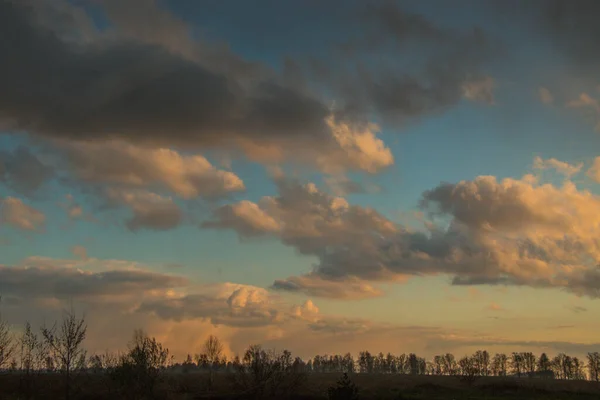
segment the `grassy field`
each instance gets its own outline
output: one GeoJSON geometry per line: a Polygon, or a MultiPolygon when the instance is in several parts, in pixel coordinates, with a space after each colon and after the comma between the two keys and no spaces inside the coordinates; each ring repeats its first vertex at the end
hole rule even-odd
{"type": "MultiPolygon", "coordinates": [[[[358,375],[350,377],[359,388],[359,399],[399,400],[404,399],[469,399],[473,400],[518,399],[538,399],[543,400],[563,399],[600,400],[600,383],[584,381],[555,381],[551,380],[502,378],[491,377],[478,379],[470,384],[457,377],[439,376],[379,375],[358,375]]],[[[208,375],[198,371],[185,374],[167,374],[156,390],[155,399],[189,400],[196,399],[233,399],[240,398],[232,389],[230,377],[225,374],[216,374],[212,391],[207,389],[208,375]]],[[[0,376],[0,400],[33,399],[64,399],[64,389],[58,376],[41,376],[36,381],[29,397],[23,395],[18,374],[8,374],[0,376]]],[[[102,376],[83,375],[74,380],[72,400],[91,400],[132,398],[120,395],[114,391],[102,376]]],[[[306,384],[291,397],[297,399],[327,399],[327,388],[336,384],[341,374],[312,374],[308,376],[306,384]]]]}

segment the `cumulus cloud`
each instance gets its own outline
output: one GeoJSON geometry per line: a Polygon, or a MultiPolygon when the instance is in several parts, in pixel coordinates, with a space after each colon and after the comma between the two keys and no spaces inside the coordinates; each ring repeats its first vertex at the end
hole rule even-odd
{"type": "MultiPolygon", "coordinates": [[[[2,71],[5,82],[0,109],[0,119],[6,129],[71,140],[123,140],[161,147],[182,146],[197,149],[217,147],[243,150],[252,158],[260,158],[259,149],[272,147],[285,150],[285,155],[306,162],[316,153],[322,158],[332,150],[342,164],[336,168],[350,167],[372,171],[378,165],[366,160],[381,142],[360,133],[347,139],[331,129],[328,121],[331,111],[320,100],[306,92],[283,86],[272,73],[248,80],[240,72],[244,63],[229,53],[191,46],[202,56],[190,56],[184,51],[176,51],[171,47],[182,36],[193,42],[186,29],[171,29],[182,22],[167,16],[167,11],[156,9],[154,3],[144,3],[144,9],[163,23],[160,27],[169,29],[176,39],[164,41],[144,30],[127,29],[127,24],[140,25],[127,7],[113,7],[109,14],[117,23],[117,30],[111,38],[100,35],[89,42],[71,42],[56,34],[34,14],[38,7],[34,2],[30,7],[8,0],[2,2],[3,29],[20,38],[18,43],[6,43],[3,52],[12,55],[13,62],[2,71]],[[44,64],[37,63],[41,54],[46,54],[44,64]]],[[[224,180],[223,185],[235,189],[241,186],[232,175],[222,172],[219,177],[210,177],[210,166],[200,158],[187,158],[182,169],[202,169],[203,173],[176,180],[177,190],[193,196],[198,189],[197,179],[224,180]]],[[[100,157],[116,147],[103,148],[89,145],[83,149],[100,157]]],[[[139,154],[128,148],[116,154],[139,162],[139,154]]],[[[158,166],[145,179],[158,180],[168,172],[158,166]]],[[[151,154],[155,162],[178,156],[164,151],[151,154]]],[[[106,171],[88,171],[94,178],[106,171]]]]}
{"type": "Polygon", "coordinates": [[[0,223],[6,225],[25,231],[42,231],[44,228],[46,217],[44,213],[26,204],[20,199],[13,197],[7,197],[0,200],[0,223]]]}
{"type": "Polygon", "coordinates": [[[272,287],[282,290],[307,293],[312,296],[347,298],[373,297],[381,292],[366,282],[402,281],[411,276],[444,274],[451,277],[455,285],[496,284],[563,288],[580,295],[600,296],[600,270],[595,267],[600,261],[600,245],[595,238],[599,225],[600,198],[587,191],[580,191],[568,180],[560,187],[540,183],[531,178],[498,180],[491,176],[481,176],[472,181],[464,181],[454,184],[441,184],[423,194],[421,204],[433,220],[426,223],[426,229],[421,231],[411,230],[393,222],[372,209],[348,204],[345,199],[323,193],[312,184],[302,184],[284,179],[278,181],[279,196],[264,197],[257,203],[244,202],[221,207],[204,226],[236,230],[241,237],[256,236],[272,236],[301,253],[317,257],[318,262],[309,274],[276,281],[272,287]],[[252,209],[253,213],[230,212],[241,207],[252,209]]]}
{"type": "Polygon", "coordinates": [[[552,158],[545,160],[538,156],[535,156],[534,161],[533,168],[541,170],[553,169],[569,178],[577,174],[581,171],[583,167],[583,163],[571,164],[552,158]]]}
{"type": "Polygon", "coordinates": [[[188,199],[200,196],[209,197],[219,197],[231,192],[243,191],[245,187],[241,179],[232,172],[216,169],[205,157],[198,155],[183,155],[173,150],[166,148],[148,148],[134,145],[120,141],[109,141],[107,142],[63,142],[58,146],[66,152],[68,163],[67,168],[81,181],[91,183],[102,183],[132,187],[138,187],[169,191],[184,199],[188,199]]]}
{"type": "Polygon", "coordinates": [[[154,230],[169,230],[181,224],[185,218],[183,212],[171,197],[165,197],[158,194],[143,190],[121,190],[113,188],[108,188],[106,192],[106,196],[109,202],[116,205],[124,205],[128,206],[133,214],[131,218],[126,221],[126,227],[132,231],[136,231],[142,228],[154,230]]]}
{"type": "MultiPolygon", "coordinates": [[[[246,285],[240,285],[231,292],[211,294],[191,294],[177,298],[163,299],[153,302],[145,302],[139,307],[139,312],[152,312],[162,318],[175,320],[190,319],[207,319],[216,325],[224,325],[238,327],[257,327],[273,325],[281,319],[280,311],[272,301],[265,289],[246,285]]],[[[224,284],[223,290],[233,285],[224,284]]]]}
{"type": "MultiPolygon", "coordinates": [[[[333,50],[318,57],[311,55],[286,60],[283,74],[259,62],[249,61],[231,51],[225,43],[208,41],[196,33],[196,28],[153,1],[140,0],[132,2],[107,1],[100,3],[109,21],[108,27],[98,28],[83,7],[64,2],[21,2],[5,0],[1,3],[2,29],[19,40],[3,44],[2,53],[11,54],[11,64],[2,66],[4,89],[0,103],[0,121],[5,129],[64,140],[87,141],[98,146],[104,141],[121,141],[170,150],[154,153],[151,157],[175,157],[173,147],[194,150],[219,149],[231,156],[241,152],[251,159],[264,163],[301,162],[333,174],[348,169],[375,173],[394,163],[391,153],[377,135],[378,128],[366,122],[380,115],[385,122],[402,122],[428,113],[441,111],[460,100],[466,83],[469,98],[491,102],[491,78],[473,79],[482,63],[493,53],[485,35],[478,29],[461,31],[440,27],[422,16],[409,13],[392,4],[359,6],[361,13],[340,15],[336,7],[325,6],[308,10],[316,13],[331,12],[344,29],[354,33],[358,21],[364,28],[361,37],[369,42],[367,47],[351,33],[351,43],[340,43],[335,37],[324,37],[322,43],[333,50]],[[412,42],[423,43],[427,54],[421,66],[414,70],[400,66],[402,57],[379,66],[364,61],[392,46],[399,55],[408,50],[403,45],[412,42]],[[332,95],[326,100],[319,95],[324,87],[332,95]]],[[[181,175],[172,182],[178,192],[194,197],[198,186],[181,175]]],[[[138,170],[132,177],[161,182],[167,172],[157,167],[142,178],[138,170]]],[[[106,171],[91,171],[93,178],[106,171]]],[[[231,180],[232,189],[242,187],[231,180]]],[[[182,162],[189,168],[190,158],[182,162]]]]}

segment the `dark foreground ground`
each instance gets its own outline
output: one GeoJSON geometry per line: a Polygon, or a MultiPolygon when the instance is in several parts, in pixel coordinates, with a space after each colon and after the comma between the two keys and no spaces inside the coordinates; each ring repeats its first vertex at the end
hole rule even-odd
{"type": "MultiPolygon", "coordinates": [[[[388,399],[392,400],[411,399],[464,399],[477,400],[516,399],[537,399],[552,400],[557,399],[600,400],[600,384],[596,382],[580,381],[564,381],[521,378],[522,379],[489,377],[478,379],[471,383],[465,382],[457,377],[364,374],[351,376],[352,381],[359,387],[359,399],[388,399]]],[[[105,376],[81,375],[74,380],[70,400],[143,399],[187,400],[198,399],[239,399],[252,397],[236,394],[232,387],[231,377],[221,374],[216,375],[212,389],[208,390],[208,377],[207,373],[194,372],[185,374],[173,374],[165,376],[153,391],[152,395],[137,397],[133,392],[125,393],[123,388],[118,389],[105,376]]],[[[33,399],[65,399],[64,388],[59,376],[40,376],[26,387],[17,373],[0,375],[0,400],[33,399]]],[[[335,385],[341,374],[316,374],[308,375],[306,382],[301,388],[288,395],[279,394],[274,398],[311,399],[327,399],[327,388],[335,385]]]]}

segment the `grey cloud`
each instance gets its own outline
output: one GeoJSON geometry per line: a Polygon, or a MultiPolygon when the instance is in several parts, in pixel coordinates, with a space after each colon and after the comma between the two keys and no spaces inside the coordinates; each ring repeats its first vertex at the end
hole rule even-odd
{"type": "Polygon", "coordinates": [[[135,232],[142,228],[154,230],[167,230],[175,228],[184,221],[184,213],[179,207],[171,198],[163,197],[154,193],[143,191],[122,191],[109,189],[108,194],[108,199],[116,204],[122,204],[128,206],[131,210],[133,215],[126,223],[127,228],[135,232]]]}
{"type": "MultiPolygon", "coordinates": [[[[403,119],[443,109],[461,99],[463,82],[478,74],[479,65],[487,58],[488,43],[480,31],[462,33],[440,29],[422,17],[407,14],[395,6],[372,6],[367,23],[380,38],[403,36],[432,44],[431,57],[417,75],[410,71],[398,73],[398,65],[389,65],[376,70],[362,69],[363,62],[355,60],[326,60],[323,65],[335,71],[330,82],[319,81],[321,74],[311,73],[301,60],[288,63],[288,72],[292,63],[299,74],[309,75],[308,85],[283,84],[287,80],[271,69],[256,63],[246,61],[220,45],[192,39],[192,28],[153,1],[140,0],[133,2],[106,1],[103,5],[113,26],[106,32],[95,32],[79,8],[67,10],[64,2],[53,10],[53,17],[39,19],[40,14],[53,3],[30,1],[25,3],[3,0],[0,4],[1,26],[7,37],[17,38],[0,42],[0,51],[11,56],[0,71],[3,92],[0,98],[0,120],[6,128],[54,137],[83,140],[112,138],[163,145],[203,148],[217,146],[229,148],[239,146],[238,139],[260,146],[275,143],[297,149],[303,147],[322,150],[337,146],[324,119],[330,114],[329,107],[308,91],[311,84],[330,88],[339,105],[338,115],[348,118],[375,112],[389,119],[403,119]],[[87,40],[68,40],[72,35],[57,29],[62,13],[69,22],[69,30],[85,30],[87,40]]],[[[355,27],[355,20],[341,22],[355,27]]],[[[362,51],[355,57],[371,57],[362,51]]]]}
{"type": "Polygon", "coordinates": [[[23,299],[32,299],[43,298],[91,300],[102,296],[139,295],[146,291],[179,287],[187,284],[187,280],[181,277],[137,270],[113,270],[92,272],[74,268],[26,266],[0,266],[0,288],[3,293],[23,299]]]}
{"type": "Polygon", "coordinates": [[[124,137],[132,140],[156,143],[199,145],[226,144],[235,134],[259,139],[264,135],[284,136],[303,134],[311,136],[325,133],[324,118],[329,112],[319,101],[297,92],[283,88],[274,82],[256,86],[250,93],[230,78],[210,70],[195,62],[176,55],[158,46],[131,41],[107,40],[77,45],[63,41],[58,36],[36,21],[31,10],[36,8],[8,0],[0,2],[3,29],[7,36],[17,39],[1,41],[0,50],[6,54],[11,54],[11,62],[2,64],[3,93],[0,99],[0,116],[7,128],[75,139],[112,138],[124,137]]]}
{"type": "Polygon", "coordinates": [[[41,161],[37,155],[31,152],[29,148],[24,146],[20,146],[11,151],[0,151],[0,182],[4,183],[16,192],[25,196],[32,196],[49,180],[54,177],[55,172],[53,168],[41,161]]]}

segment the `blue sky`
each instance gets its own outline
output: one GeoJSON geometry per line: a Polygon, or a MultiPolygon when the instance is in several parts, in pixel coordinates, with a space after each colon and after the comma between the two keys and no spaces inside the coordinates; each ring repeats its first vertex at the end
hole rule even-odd
{"type": "MultiPolygon", "coordinates": [[[[304,357],[345,342],[351,350],[388,345],[394,350],[430,352],[439,349],[470,351],[477,338],[485,337],[491,347],[504,351],[532,340],[540,348],[579,353],[596,345],[590,332],[599,326],[588,317],[600,309],[597,265],[600,255],[597,232],[600,133],[595,129],[600,113],[596,56],[576,54],[563,44],[574,40],[585,50],[594,27],[585,25],[590,5],[566,9],[565,16],[581,23],[567,28],[548,25],[543,8],[512,11],[494,1],[426,2],[289,2],[173,1],[82,1],[38,2],[30,9],[2,4],[14,22],[1,29],[27,33],[19,46],[3,49],[16,61],[0,73],[8,91],[0,96],[0,120],[5,128],[0,137],[0,287],[14,301],[5,307],[17,330],[24,320],[58,313],[67,297],[99,320],[120,324],[119,339],[140,325],[179,350],[196,345],[172,332],[220,333],[233,355],[254,340],[289,348],[303,331],[320,337],[296,348],[304,357]],[[223,308],[204,310],[212,295],[223,308]],[[105,273],[133,273],[113,282],[105,273]],[[257,312],[279,317],[256,321],[257,312]],[[235,315],[239,320],[221,323],[223,315],[235,315]],[[522,328],[516,333],[509,328],[513,320],[522,328]],[[446,334],[422,333],[433,327],[446,334]],[[334,335],[314,327],[333,327],[334,335]],[[406,345],[393,342],[400,334],[406,345]]],[[[88,344],[94,350],[112,346],[99,332],[88,344]]]]}

